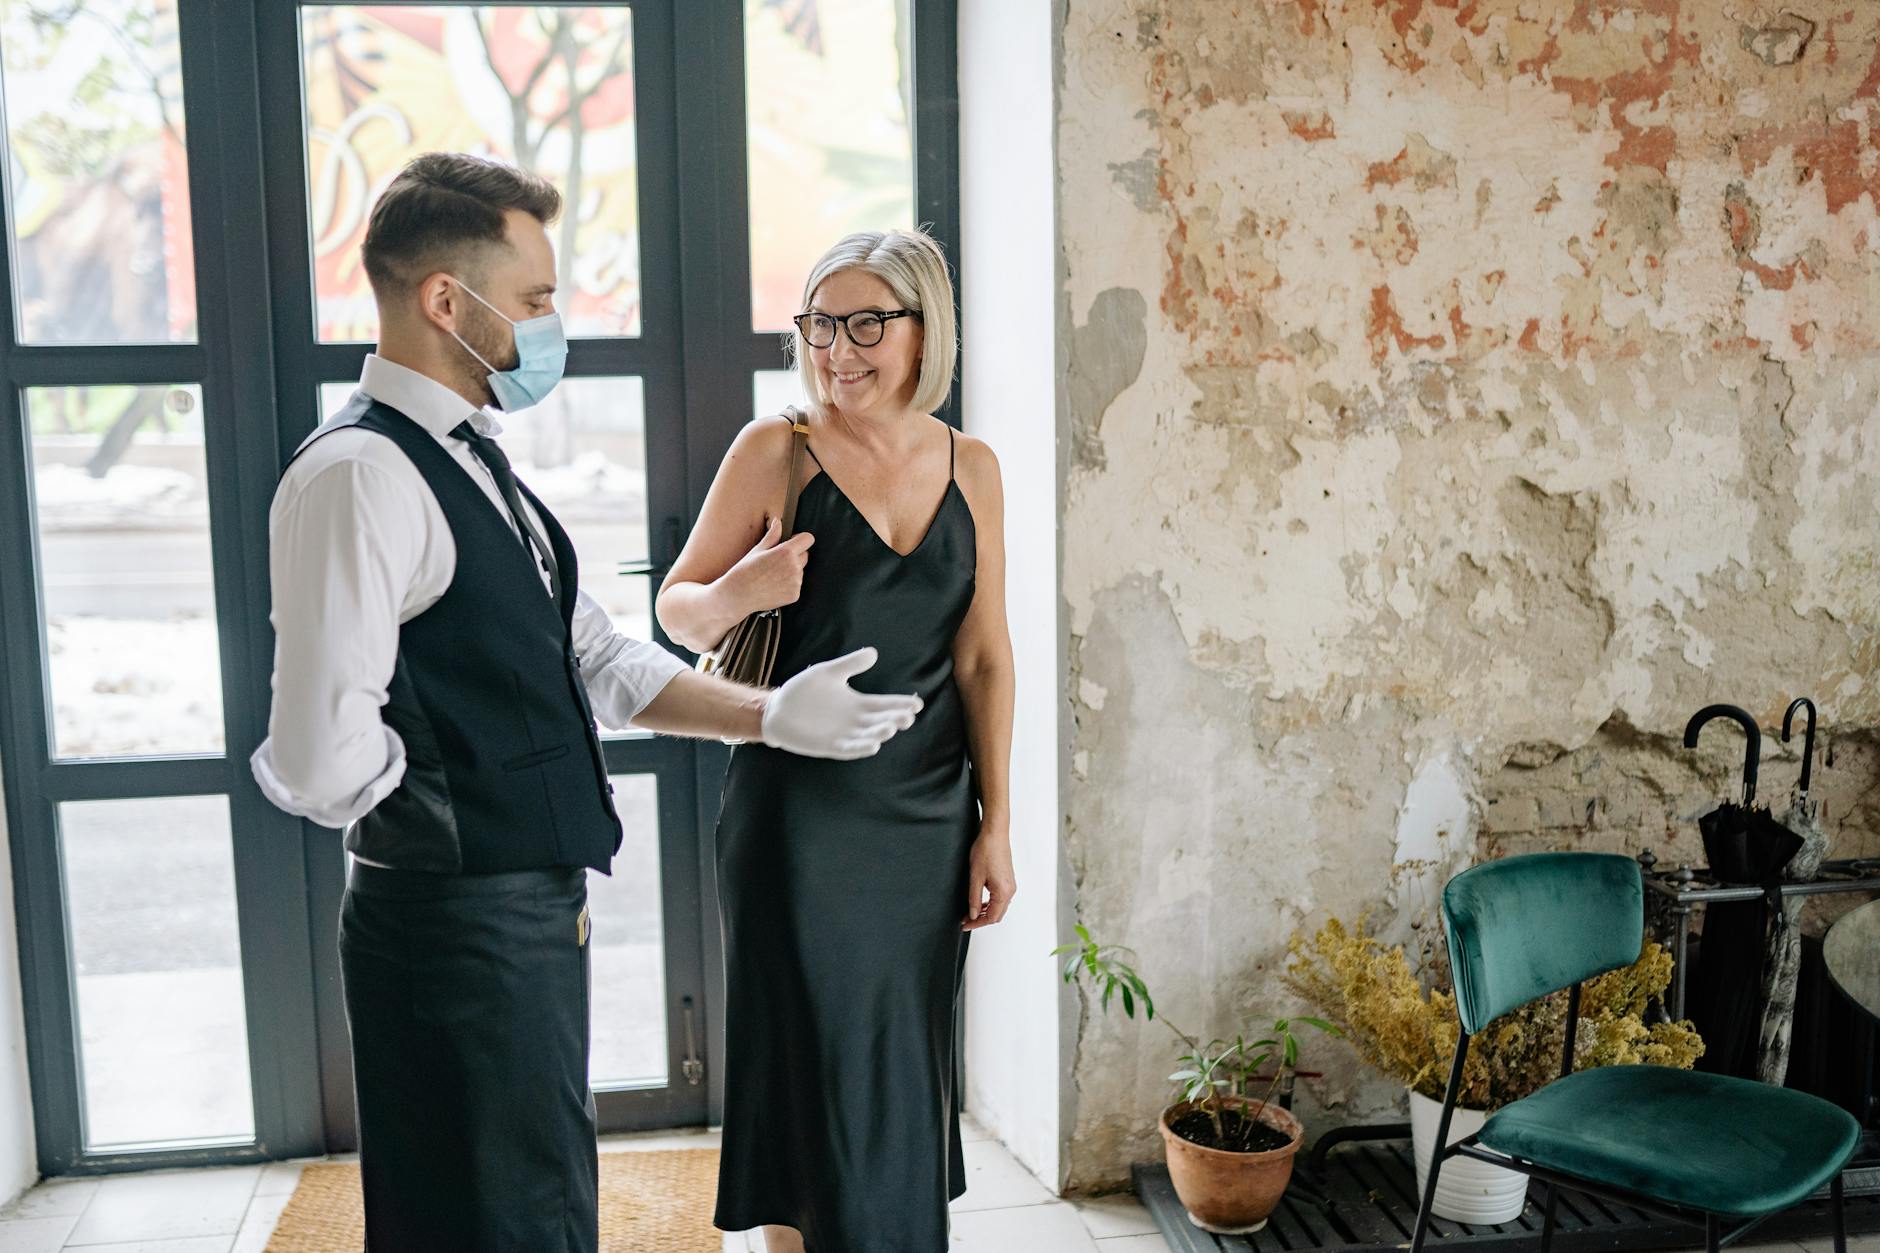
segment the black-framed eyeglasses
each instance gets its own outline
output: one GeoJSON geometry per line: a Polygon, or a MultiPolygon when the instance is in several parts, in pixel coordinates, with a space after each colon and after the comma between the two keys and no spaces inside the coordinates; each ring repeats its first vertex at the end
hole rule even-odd
{"type": "Polygon", "coordinates": [[[804,312],[792,320],[807,342],[814,348],[827,348],[833,345],[838,324],[842,326],[853,344],[859,347],[875,346],[882,341],[887,321],[902,317],[921,317],[919,311],[900,309],[888,311],[862,310],[839,316],[815,312],[804,312]]]}

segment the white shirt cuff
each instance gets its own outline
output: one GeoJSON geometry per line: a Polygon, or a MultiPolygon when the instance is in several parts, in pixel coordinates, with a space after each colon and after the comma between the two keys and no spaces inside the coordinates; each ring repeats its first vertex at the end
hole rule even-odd
{"type": "Polygon", "coordinates": [[[687,665],[656,643],[627,637],[616,629],[603,608],[587,592],[579,592],[572,625],[573,644],[581,665],[581,677],[597,722],[612,730],[623,730],[687,665]]]}
{"type": "Polygon", "coordinates": [[[583,679],[597,722],[611,730],[623,730],[652,702],[677,675],[690,669],[685,663],[659,645],[641,641],[628,641],[625,650],[606,664],[594,669],[583,668],[583,679]]]}
{"type": "Polygon", "coordinates": [[[339,798],[314,798],[296,794],[278,775],[273,760],[272,737],[266,738],[249,759],[253,776],[268,800],[288,814],[308,819],[326,827],[343,829],[371,811],[402,782],[406,767],[406,752],[401,738],[391,728],[381,726],[386,742],[386,765],[383,771],[353,793],[339,798]]]}

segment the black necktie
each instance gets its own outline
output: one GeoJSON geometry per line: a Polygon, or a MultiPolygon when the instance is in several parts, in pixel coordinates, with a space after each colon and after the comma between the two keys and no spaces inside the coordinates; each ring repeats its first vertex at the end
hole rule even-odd
{"type": "Polygon", "coordinates": [[[451,435],[466,442],[477,457],[488,469],[508,510],[518,526],[525,546],[532,546],[544,571],[549,577],[551,594],[558,604],[561,597],[561,583],[558,567],[549,544],[532,520],[524,506],[510,462],[495,441],[482,435],[466,420],[451,431],[451,435]]]}

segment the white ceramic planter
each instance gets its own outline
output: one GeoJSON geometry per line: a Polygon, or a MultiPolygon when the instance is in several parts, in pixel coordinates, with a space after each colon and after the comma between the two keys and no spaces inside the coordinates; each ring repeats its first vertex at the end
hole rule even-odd
{"type": "MultiPolygon", "coordinates": [[[[1490,1226],[1512,1222],[1524,1209],[1529,1178],[1517,1172],[1465,1157],[1449,1157],[1439,1175],[1432,1209],[1436,1216],[1473,1226],[1490,1226]]],[[[1409,1095],[1418,1202],[1423,1195],[1441,1111],[1441,1103],[1411,1091],[1409,1095]]],[[[1480,1130],[1487,1117],[1482,1111],[1457,1108],[1452,1114],[1447,1142],[1453,1144],[1480,1130]]]]}

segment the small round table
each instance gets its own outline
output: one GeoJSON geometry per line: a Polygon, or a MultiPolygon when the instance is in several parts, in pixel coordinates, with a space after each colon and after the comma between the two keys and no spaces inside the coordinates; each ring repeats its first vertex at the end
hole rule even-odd
{"type": "Polygon", "coordinates": [[[1851,911],[1831,925],[1824,940],[1823,959],[1832,982],[1871,1018],[1880,1021],[1880,900],[1874,900],[1851,911]]]}

